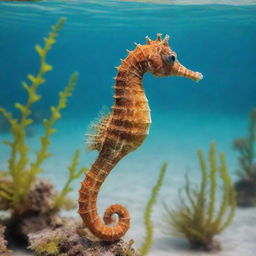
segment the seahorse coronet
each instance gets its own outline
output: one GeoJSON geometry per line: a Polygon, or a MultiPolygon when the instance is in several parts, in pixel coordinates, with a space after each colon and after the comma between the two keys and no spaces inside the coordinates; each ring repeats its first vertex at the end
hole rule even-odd
{"type": "Polygon", "coordinates": [[[171,49],[168,42],[169,38],[167,34],[163,40],[161,34],[157,34],[157,39],[153,41],[148,37],[146,37],[146,45],[140,45],[135,42],[136,48],[132,51],[128,51],[128,55],[125,59],[121,60],[121,64],[117,69],[117,76],[113,79],[115,80],[114,91],[114,103],[110,113],[102,118],[98,123],[93,125],[95,130],[95,134],[89,134],[89,149],[99,151],[97,158],[87,173],[79,191],[79,213],[88,232],[98,239],[108,241],[114,241],[119,239],[126,234],[130,226],[130,218],[128,210],[123,206],[118,204],[114,204],[107,208],[101,221],[97,211],[97,199],[100,188],[105,179],[118,162],[129,153],[137,149],[143,142],[148,135],[151,122],[150,110],[142,83],[143,76],[147,71],[158,77],[175,76],[182,76],[197,81],[202,80],[202,74],[198,72],[194,72],[184,67],[176,59],[172,64],[166,61],[171,54],[176,55],[171,49]],[[117,221],[113,218],[115,213],[118,217],[117,221]]]}

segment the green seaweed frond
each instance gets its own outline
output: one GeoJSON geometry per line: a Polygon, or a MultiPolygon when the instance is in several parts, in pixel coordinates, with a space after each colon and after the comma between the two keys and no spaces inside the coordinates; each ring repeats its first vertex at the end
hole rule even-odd
{"type": "Polygon", "coordinates": [[[73,181],[81,176],[81,174],[85,173],[87,170],[86,166],[85,168],[84,166],[79,169],[78,170],[79,160],[80,151],[78,150],[76,150],[73,157],[71,165],[68,167],[69,173],[69,177],[61,192],[56,199],[55,204],[55,208],[58,209],[62,208],[65,203],[66,195],[73,190],[70,185],[71,185],[72,181],[73,181]]]}
{"type": "Polygon", "coordinates": [[[52,26],[52,31],[50,32],[48,37],[44,38],[44,46],[36,45],[35,49],[39,56],[40,62],[39,70],[36,75],[29,74],[28,77],[29,82],[22,82],[23,87],[27,93],[27,99],[25,103],[26,104],[16,103],[15,106],[20,112],[20,118],[15,118],[12,114],[2,107],[0,107],[0,112],[6,119],[10,125],[11,134],[13,138],[12,141],[4,141],[4,143],[10,147],[10,157],[8,161],[8,170],[4,172],[1,172],[0,179],[0,196],[6,200],[10,201],[13,209],[21,207],[34,181],[37,174],[42,171],[41,166],[44,160],[48,158],[51,154],[47,151],[50,143],[50,137],[56,130],[52,127],[61,116],[61,110],[65,108],[67,103],[67,99],[71,96],[78,77],[78,73],[73,73],[68,84],[63,91],[59,93],[59,101],[57,106],[51,106],[51,115],[49,119],[44,119],[44,135],[40,138],[41,142],[41,146],[36,155],[35,161],[31,161],[29,158],[29,148],[26,142],[26,128],[34,122],[31,117],[32,111],[31,106],[42,98],[38,93],[38,87],[45,83],[45,74],[52,69],[51,65],[46,62],[47,54],[55,43],[59,31],[66,19],[67,18],[61,18],[55,26],[52,26]],[[5,184],[6,178],[11,186],[7,187],[5,184]]]}
{"type": "Polygon", "coordinates": [[[169,224],[169,228],[168,233],[173,235],[186,238],[193,246],[206,249],[210,249],[213,242],[213,237],[223,231],[232,221],[235,213],[236,205],[236,194],[230,177],[226,165],[224,153],[221,153],[219,157],[220,161],[220,165],[217,164],[215,144],[213,141],[210,146],[209,155],[209,167],[207,167],[205,159],[201,150],[197,150],[197,153],[200,165],[201,177],[201,182],[200,187],[193,190],[191,188],[190,182],[188,178],[186,178],[185,189],[187,200],[181,200],[182,202],[177,208],[173,209],[166,207],[166,220],[169,224]],[[217,203],[217,192],[218,194],[217,174],[222,181],[223,185],[221,200],[220,206],[217,203]]]}
{"type": "Polygon", "coordinates": [[[240,155],[239,156],[239,163],[240,167],[239,171],[239,175],[246,178],[251,176],[255,174],[255,169],[254,171],[253,165],[255,161],[256,153],[255,147],[256,139],[256,109],[254,109],[250,112],[249,121],[249,130],[248,128],[249,133],[247,137],[236,139],[233,143],[233,145],[234,149],[238,151],[240,155]]]}
{"type": "Polygon", "coordinates": [[[218,214],[216,219],[214,223],[218,228],[218,233],[222,232],[226,227],[230,225],[234,217],[237,204],[236,199],[236,193],[234,187],[233,187],[231,179],[228,173],[224,153],[220,153],[220,163],[221,161],[220,168],[221,177],[222,179],[224,188],[223,193],[221,206],[218,214]],[[227,212],[228,207],[229,209],[230,207],[229,213],[227,216],[226,221],[222,223],[224,217],[227,212]]]}
{"type": "MultiPolygon", "coordinates": [[[[55,130],[57,129],[52,128],[56,121],[61,118],[61,114],[60,111],[66,107],[68,97],[71,97],[75,86],[77,81],[78,75],[76,72],[72,74],[69,82],[63,91],[59,93],[59,101],[57,105],[58,106],[52,106],[51,109],[51,116],[50,118],[43,121],[45,130],[43,135],[40,139],[41,143],[41,147],[40,149],[36,154],[36,158],[35,162],[31,163],[30,168],[28,175],[28,177],[25,184],[27,188],[30,188],[36,174],[42,171],[40,167],[44,160],[50,156],[52,155],[47,151],[48,147],[50,144],[50,136],[57,131],[55,130]]],[[[28,192],[27,190],[26,193],[28,192]]]]}
{"type": "Polygon", "coordinates": [[[164,163],[161,168],[158,179],[155,185],[152,190],[150,198],[146,206],[144,214],[144,223],[146,230],[146,235],[144,239],[144,241],[142,245],[138,251],[141,256],[143,256],[147,255],[153,243],[153,226],[151,218],[153,207],[155,205],[158,195],[159,191],[162,186],[166,171],[167,167],[167,163],[164,163]]]}
{"type": "MultiPolygon", "coordinates": [[[[211,223],[214,216],[216,199],[216,192],[217,186],[216,177],[217,171],[216,154],[215,143],[211,143],[209,155],[209,159],[210,171],[209,175],[210,183],[210,198],[208,213],[208,217],[207,224],[211,223]]],[[[200,150],[199,151],[200,153],[200,150]]],[[[202,155],[202,152],[201,153],[202,155]]]]}

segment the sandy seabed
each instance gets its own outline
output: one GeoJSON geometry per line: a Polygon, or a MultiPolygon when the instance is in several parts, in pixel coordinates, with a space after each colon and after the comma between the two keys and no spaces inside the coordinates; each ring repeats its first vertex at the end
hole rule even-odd
{"type": "MultiPolygon", "coordinates": [[[[214,113],[174,113],[153,116],[153,121],[149,135],[144,144],[135,152],[124,158],[111,173],[104,184],[98,201],[99,211],[101,215],[107,207],[114,203],[122,204],[128,208],[131,216],[131,228],[126,235],[127,239],[135,239],[135,247],[139,247],[145,234],[143,220],[144,209],[159,172],[161,165],[165,160],[168,164],[168,170],[164,184],[160,192],[158,201],[154,208],[153,219],[155,232],[154,237],[154,244],[149,256],[179,256],[208,255],[210,254],[191,250],[186,240],[165,235],[162,230],[170,230],[165,221],[163,202],[172,207],[179,201],[178,194],[184,183],[184,174],[188,171],[191,181],[196,182],[200,181],[200,174],[196,152],[197,147],[201,147],[204,152],[208,151],[210,141],[216,141],[218,152],[222,151],[226,153],[226,158],[233,180],[238,179],[234,172],[237,168],[237,155],[232,149],[232,140],[247,134],[247,115],[229,115],[214,113]]],[[[54,136],[50,150],[54,156],[43,165],[45,171],[42,176],[53,181],[57,188],[61,189],[67,177],[67,167],[74,151],[78,147],[83,148],[84,133],[89,122],[78,120],[67,120],[57,123],[58,132],[54,136]]],[[[254,256],[256,251],[256,208],[239,208],[232,224],[221,234],[215,237],[222,245],[222,251],[210,255],[223,256],[254,256]]],[[[81,151],[81,162],[89,167],[98,153],[81,151]]],[[[73,183],[74,190],[70,196],[77,199],[80,179],[73,183]]],[[[37,136],[28,140],[33,149],[38,147],[37,136]]],[[[75,211],[62,214],[79,217],[75,211]]],[[[35,134],[41,133],[42,128],[35,126],[35,134]]],[[[27,255],[18,250],[14,255],[19,256],[27,255]]],[[[8,156],[6,151],[2,153],[2,159],[8,156]]],[[[5,166],[1,163],[0,168],[5,166]]]]}

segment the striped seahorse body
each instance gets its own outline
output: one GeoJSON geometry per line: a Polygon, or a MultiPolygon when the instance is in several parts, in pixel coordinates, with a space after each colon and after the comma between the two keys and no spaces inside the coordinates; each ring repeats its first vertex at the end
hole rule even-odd
{"type": "Polygon", "coordinates": [[[125,155],[139,147],[147,136],[151,122],[150,111],[142,83],[143,76],[146,72],[150,72],[154,75],[159,76],[171,76],[175,75],[187,77],[197,81],[203,77],[200,73],[191,71],[182,66],[177,60],[169,60],[170,56],[177,58],[176,54],[171,50],[168,44],[168,35],[163,41],[159,33],[157,38],[154,42],[147,38],[147,45],[136,45],[135,51],[129,51],[127,58],[121,61],[121,65],[117,67],[118,73],[115,79],[115,83],[114,88],[115,92],[114,97],[114,103],[111,113],[103,118],[96,128],[97,131],[95,135],[90,137],[91,141],[89,148],[98,150],[99,152],[97,159],[92,165],[85,178],[81,184],[79,202],[79,213],[82,218],[85,225],[95,237],[107,241],[117,240],[123,236],[129,228],[130,224],[130,219],[129,214],[125,207],[118,205],[112,205],[106,210],[102,221],[97,212],[97,199],[100,188],[108,174],[125,155]],[[118,223],[114,223],[113,214],[118,214],[118,223]]]}

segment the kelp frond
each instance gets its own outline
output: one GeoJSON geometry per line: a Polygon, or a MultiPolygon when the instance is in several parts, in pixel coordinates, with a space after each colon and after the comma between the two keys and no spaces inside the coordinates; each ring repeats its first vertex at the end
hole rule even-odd
{"type": "Polygon", "coordinates": [[[234,148],[239,154],[238,158],[239,164],[238,172],[239,180],[236,181],[234,185],[237,193],[237,202],[239,206],[245,207],[256,206],[256,148],[255,150],[256,142],[256,107],[250,112],[249,123],[249,132],[247,136],[242,138],[236,139],[233,143],[234,148]]]}
{"type": "Polygon", "coordinates": [[[233,148],[239,152],[239,163],[240,167],[239,172],[240,176],[247,178],[254,174],[254,170],[253,165],[255,160],[256,154],[255,156],[256,130],[256,109],[254,109],[250,112],[249,121],[249,130],[248,128],[249,133],[247,137],[236,139],[233,143],[233,148]]]}
{"type": "Polygon", "coordinates": [[[147,255],[152,245],[153,241],[153,226],[151,218],[153,207],[155,205],[158,195],[160,189],[163,183],[167,167],[168,166],[165,162],[161,168],[158,179],[155,185],[152,190],[150,198],[145,209],[144,216],[144,223],[146,230],[146,234],[142,245],[138,251],[140,256],[144,256],[147,255]]]}
{"type": "MultiPolygon", "coordinates": [[[[63,206],[67,201],[66,195],[73,190],[70,185],[71,185],[72,181],[73,181],[81,176],[81,174],[86,172],[87,168],[83,166],[78,170],[80,150],[76,150],[73,157],[71,165],[68,167],[69,173],[69,177],[67,181],[59,195],[57,197],[55,203],[55,209],[61,209],[63,206]]],[[[67,208],[69,208],[68,206],[67,208]]]]}
{"type": "Polygon", "coordinates": [[[29,148],[26,142],[26,128],[33,123],[31,116],[32,111],[31,106],[42,98],[38,93],[39,86],[45,83],[45,75],[48,71],[52,70],[52,66],[46,62],[48,53],[56,41],[56,38],[60,29],[65,21],[65,18],[61,18],[55,26],[52,26],[52,31],[50,32],[48,37],[44,38],[44,46],[36,45],[35,49],[39,55],[40,63],[39,69],[36,75],[29,74],[28,77],[29,82],[23,82],[22,85],[27,93],[27,99],[25,103],[26,104],[16,103],[15,106],[20,112],[20,118],[15,118],[12,114],[2,107],[0,107],[0,112],[6,119],[10,125],[11,133],[13,138],[12,141],[5,141],[4,143],[10,147],[10,157],[8,161],[8,170],[0,174],[0,195],[4,200],[8,200],[12,208],[16,210],[21,207],[28,194],[37,174],[42,171],[41,166],[45,159],[46,159],[51,155],[48,151],[48,147],[50,143],[50,137],[56,130],[52,127],[61,116],[61,110],[65,108],[68,99],[71,95],[77,80],[78,75],[76,72],[72,75],[68,84],[63,91],[59,93],[59,100],[57,106],[52,106],[50,119],[44,119],[44,135],[40,138],[41,146],[38,152],[36,152],[36,157],[34,161],[29,160],[29,148]],[[5,185],[7,181],[8,186],[5,185]]]}
{"type": "Polygon", "coordinates": [[[48,147],[50,144],[50,136],[57,131],[55,130],[57,129],[52,128],[56,121],[61,118],[61,110],[65,108],[67,103],[68,97],[71,97],[75,86],[77,81],[78,75],[78,73],[72,73],[71,77],[69,82],[63,91],[59,93],[59,101],[57,105],[58,106],[53,106],[49,109],[51,109],[51,114],[50,118],[43,121],[44,125],[44,134],[40,139],[41,143],[41,147],[40,149],[36,154],[36,160],[30,164],[30,170],[29,170],[27,179],[25,182],[26,187],[30,188],[35,176],[42,171],[40,167],[44,160],[50,156],[52,155],[47,151],[48,147]]]}
{"type": "Polygon", "coordinates": [[[209,166],[207,169],[206,161],[200,148],[197,152],[200,165],[201,175],[201,183],[199,188],[192,190],[189,179],[186,178],[185,190],[187,199],[186,201],[182,200],[182,202],[176,209],[170,209],[166,207],[166,215],[170,230],[165,230],[169,233],[186,238],[191,243],[193,247],[201,248],[207,250],[215,249],[213,239],[215,235],[223,231],[232,221],[235,213],[236,205],[236,197],[234,188],[227,170],[224,153],[221,153],[219,157],[220,161],[220,166],[217,165],[215,144],[214,142],[210,144],[209,159],[209,166]],[[218,174],[223,184],[221,204],[217,205],[217,176],[218,174]]]}

